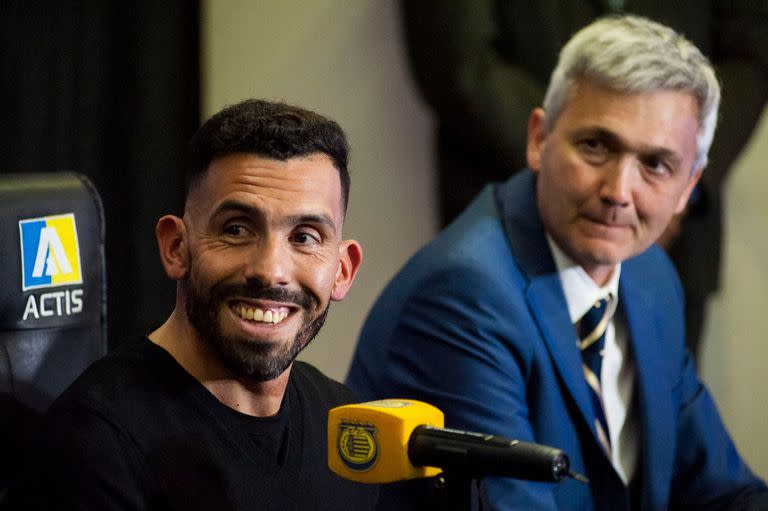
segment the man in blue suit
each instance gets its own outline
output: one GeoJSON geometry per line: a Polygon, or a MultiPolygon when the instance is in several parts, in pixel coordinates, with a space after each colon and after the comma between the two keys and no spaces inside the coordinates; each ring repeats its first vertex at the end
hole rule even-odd
{"type": "MultiPolygon", "coordinates": [[[[700,382],[684,345],[684,304],[680,282],[665,253],[653,244],[674,215],[682,211],[703,170],[716,123],[721,91],[710,63],[691,43],[667,27],[640,17],[625,16],[600,19],[575,34],[562,50],[542,106],[533,110],[528,123],[527,169],[505,183],[488,186],[453,224],[408,262],[379,298],[364,326],[347,382],[364,398],[403,397],[422,399],[443,409],[449,427],[485,432],[559,447],[569,454],[574,471],[587,474],[589,485],[573,480],[552,484],[502,478],[483,479],[479,492],[484,508],[499,510],[524,509],[768,509],[768,490],[739,457],[721,421],[712,398],[700,382]],[[584,330],[595,305],[599,321],[584,330]]],[[[428,505],[416,484],[383,492],[381,509],[428,505]]]]}

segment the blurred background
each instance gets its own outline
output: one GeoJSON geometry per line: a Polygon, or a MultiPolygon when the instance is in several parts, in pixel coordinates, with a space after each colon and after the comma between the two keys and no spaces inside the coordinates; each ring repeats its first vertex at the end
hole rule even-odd
{"type": "MultiPolygon", "coordinates": [[[[315,110],[339,121],[351,142],[352,191],[345,236],[362,242],[365,257],[358,279],[344,302],[334,304],[324,330],[301,356],[337,379],[343,379],[365,314],[381,288],[410,255],[437,232],[438,219],[433,147],[434,118],[417,92],[407,64],[397,3],[389,0],[263,0],[181,0],[121,2],[44,2],[7,0],[0,5],[0,89],[4,103],[0,126],[0,172],[80,171],[92,178],[103,198],[107,224],[108,320],[110,347],[163,321],[172,309],[175,287],[162,273],[154,243],[154,224],[164,212],[181,212],[183,149],[200,121],[226,105],[250,97],[282,100],[315,110]]],[[[739,450],[759,475],[768,479],[768,391],[763,380],[768,368],[768,241],[766,231],[768,176],[763,163],[768,160],[768,115],[763,115],[756,131],[732,171],[725,194],[724,257],[722,288],[709,305],[700,364],[702,377],[714,395],[739,450]]]]}

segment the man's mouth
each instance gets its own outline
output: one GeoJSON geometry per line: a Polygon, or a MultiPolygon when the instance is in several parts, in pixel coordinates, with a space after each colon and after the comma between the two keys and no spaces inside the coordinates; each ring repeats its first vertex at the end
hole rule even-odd
{"type": "Polygon", "coordinates": [[[281,307],[276,309],[263,309],[255,307],[238,304],[233,307],[234,312],[244,320],[257,322],[277,324],[284,320],[289,314],[289,309],[281,307]]]}
{"type": "Polygon", "coordinates": [[[609,218],[597,216],[585,215],[584,214],[584,218],[590,222],[606,228],[617,229],[621,229],[630,227],[630,223],[624,219],[614,218],[609,218]]]}

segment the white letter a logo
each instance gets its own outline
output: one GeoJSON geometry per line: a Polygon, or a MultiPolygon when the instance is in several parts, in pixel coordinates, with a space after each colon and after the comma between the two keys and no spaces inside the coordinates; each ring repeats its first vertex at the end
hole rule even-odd
{"type": "Polygon", "coordinates": [[[43,227],[40,232],[40,237],[32,275],[34,278],[42,277],[45,266],[45,275],[50,276],[60,274],[68,274],[73,271],[70,263],[66,255],[61,241],[55,228],[51,227],[43,227]]]}

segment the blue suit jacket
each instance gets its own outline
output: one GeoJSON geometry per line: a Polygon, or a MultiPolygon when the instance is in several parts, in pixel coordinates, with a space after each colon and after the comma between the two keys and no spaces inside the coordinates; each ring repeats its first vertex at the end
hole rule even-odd
{"type": "Polygon", "coordinates": [[[683,301],[679,279],[664,253],[657,246],[623,263],[619,288],[619,303],[628,322],[631,348],[636,364],[635,404],[640,427],[637,492],[628,492],[601,449],[593,426],[595,421],[565,297],[535,204],[535,175],[526,170],[505,183],[487,187],[457,220],[411,259],[380,296],[364,326],[347,381],[363,398],[404,397],[425,400],[444,410],[448,426],[546,444],[566,450],[574,470],[587,475],[590,485],[569,480],[556,484],[497,478],[483,480],[482,497],[491,509],[625,509],[633,500],[633,509],[698,509],[765,492],[765,485],[753,476],[736,452],[707,390],[703,387],[684,348],[683,301]]]}

